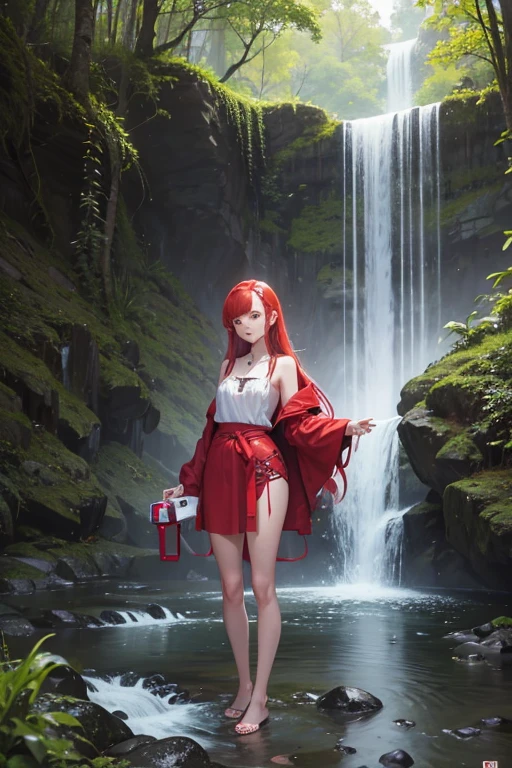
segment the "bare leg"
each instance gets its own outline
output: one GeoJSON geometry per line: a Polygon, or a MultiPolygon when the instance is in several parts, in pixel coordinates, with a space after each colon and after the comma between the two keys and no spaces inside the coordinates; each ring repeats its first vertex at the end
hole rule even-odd
{"type": "MultiPolygon", "coordinates": [[[[288,482],[281,478],[270,482],[271,515],[268,511],[268,502],[266,489],[258,501],[257,516],[257,533],[248,533],[247,538],[251,560],[252,584],[258,607],[258,653],[257,674],[250,705],[243,719],[243,724],[258,724],[268,716],[266,704],[268,682],[279,642],[281,630],[281,617],[275,589],[275,567],[278,548],[288,503],[288,482]]],[[[237,732],[243,732],[243,728],[237,726],[237,732]]]]}
{"type": "Polygon", "coordinates": [[[223,614],[224,622],[235,660],[239,677],[239,687],[236,697],[231,706],[225,711],[228,717],[239,717],[251,700],[252,686],[249,664],[249,631],[248,620],[244,600],[244,592],[242,562],[242,557],[244,534],[226,536],[219,534],[210,534],[214,554],[220,571],[223,599],[223,614]],[[231,710],[239,710],[238,713],[231,710]]]}

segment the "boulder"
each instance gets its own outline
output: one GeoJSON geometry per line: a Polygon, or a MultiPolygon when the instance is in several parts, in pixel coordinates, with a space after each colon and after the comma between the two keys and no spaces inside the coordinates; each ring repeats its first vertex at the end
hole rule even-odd
{"type": "Polygon", "coordinates": [[[210,768],[211,764],[207,753],[199,744],[190,738],[182,737],[169,737],[148,744],[128,753],[125,757],[134,766],[138,768],[152,768],[156,765],[166,765],[175,768],[210,768]]]}
{"type": "Polygon", "coordinates": [[[431,488],[441,495],[447,485],[469,474],[481,465],[482,457],[479,451],[463,428],[434,415],[423,406],[410,410],[398,425],[398,434],[409,458],[412,468],[422,483],[431,488]]]}
{"type": "Polygon", "coordinates": [[[414,760],[406,751],[399,749],[383,754],[379,759],[380,763],[387,768],[410,768],[410,766],[414,765],[414,760]]]}
{"type": "Polygon", "coordinates": [[[87,701],[89,700],[87,685],[81,675],[68,665],[61,665],[50,672],[46,677],[40,689],[40,696],[44,693],[52,693],[87,701]]]}
{"type": "Polygon", "coordinates": [[[0,616],[0,631],[11,637],[27,637],[31,635],[35,632],[35,628],[31,622],[22,616],[16,615],[4,614],[0,616]]]}
{"type": "Polygon", "coordinates": [[[123,757],[140,748],[156,741],[156,737],[149,735],[137,735],[137,736],[117,744],[107,750],[105,755],[112,757],[123,757]]]}
{"type": "Polygon", "coordinates": [[[371,694],[361,689],[343,686],[339,686],[319,697],[316,703],[318,709],[341,713],[345,715],[356,716],[371,714],[381,709],[383,705],[381,701],[371,694]]]}
{"type": "Polygon", "coordinates": [[[468,560],[474,572],[491,588],[512,590],[512,470],[489,470],[449,485],[444,492],[443,505],[446,528],[446,538],[453,548],[468,560]]]}
{"type": "Polygon", "coordinates": [[[67,738],[74,742],[75,749],[87,757],[93,757],[98,756],[98,752],[102,752],[111,747],[134,736],[130,728],[121,720],[96,703],[53,693],[45,693],[38,697],[32,706],[32,710],[39,713],[55,711],[65,712],[75,717],[84,726],[81,734],[93,744],[89,745],[75,736],[78,730],[68,727],[60,726],[58,730],[60,736],[67,738]]]}

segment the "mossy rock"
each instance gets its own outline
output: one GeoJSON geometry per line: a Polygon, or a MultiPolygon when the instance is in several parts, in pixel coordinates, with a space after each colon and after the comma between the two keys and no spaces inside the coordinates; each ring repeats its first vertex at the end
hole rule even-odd
{"type": "Polygon", "coordinates": [[[93,465],[93,470],[104,491],[108,496],[112,507],[121,511],[128,524],[128,542],[140,545],[156,546],[156,535],[155,528],[149,521],[149,504],[160,499],[164,488],[173,486],[174,480],[153,462],[149,465],[135,455],[128,447],[115,443],[108,443],[101,448],[93,465]]]}
{"type": "Polygon", "coordinates": [[[431,412],[423,408],[412,408],[398,425],[398,434],[413,469],[420,481],[441,495],[447,484],[459,478],[460,474],[459,468],[455,468],[445,461],[436,459],[439,453],[447,443],[460,435],[463,429],[459,424],[433,416],[431,412]]]}
{"type": "Polygon", "coordinates": [[[436,462],[444,463],[456,473],[458,472],[462,477],[466,477],[481,468],[483,463],[483,456],[480,450],[473,440],[469,430],[466,430],[447,441],[437,453],[435,458],[436,462]]]}
{"type": "Polygon", "coordinates": [[[426,406],[438,417],[455,419],[462,424],[466,423],[472,424],[483,415],[482,410],[485,405],[485,397],[491,392],[496,381],[493,376],[477,376],[452,374],[445,377],[431,387],[425,398],[426,406]]]}
{"type": "Polygon", "coordinates": [[[334,252],[341,248],[342,235],[343,205],[341,198],[332,196],[316,205],[303,206],[299,217],[292,219],[288,243],[290,248],[305,253],[317,253],[334,252]]]}
{"type": "Polygon", "coordinates": [[[29,449],[18,451],[17,462],[4,466],[5,475],[12,486],[18,490],[20,504],[19,509],[18,523],[22,525],[37,526],[47,533],[55,533],[65,538],[74,539],[87,536],[94,532],[100,524],[104,513],[107,501],[105,494],[91,473],[89,466],[84,460],[67,450],[56,437],[45,431],[35,431],[29,449]]]}
{"type": "Polygon", "coordinates": [[[95,757],[109,747],[133,737],[131,729],[120,719],[95,703],[57,694],[47,693],[38,696],[31,708],[34,713],[65,712],[76,718],[81,724],[80,735],[86,739],[74,739],[78,730],[65,726],[58,726],[59,736],[67,738],[74,742],[76,750],[90,758],[95,757]]]}
{"type": "MultiPolygon", "coordinates": [[[[398,413],[403,416],[420,401],[424,400],[433,386],[449,376],[467,373],[467,366],[474,366],[478,360],[484,361],[490,356],[496,355],[500,349],[512,345],[512,331],[485,336],[479,344],[463,349],[459,349],[448,354],[428,367],[425,372],[406,383],[401,392],[401,400],[397,408],[398,413]]],[[[483,368],[480,373],[486,373],[483,368]]]]}
{"type": "Polygon", "coordinates": [[[512,590],[512,470],[488,470],[452,484],[446,488],[443,497],[443,505],[447,539],[458,552],[467,558],[475,572],[491,587],[512,590]]]}

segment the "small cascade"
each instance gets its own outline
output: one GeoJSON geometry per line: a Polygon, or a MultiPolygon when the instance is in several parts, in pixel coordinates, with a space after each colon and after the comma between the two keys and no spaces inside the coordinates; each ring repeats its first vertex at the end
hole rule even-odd
{"type": "Polygon", "coordinates": [[[186,703],[173,703],[175,699],[155,695],[144,687],[144,680],[140,679],[133,685],[122,685],[122,676],[113,676],[107,680],[83,675],[88,687],[88,694],[91,701],[100,705],[110,712],[122,712],[127,716],[126,723],[135,734],[147,734],[159,738],[165,738],[177,734],[186,735],[196,738],[201,729],[196,728],[197,716],[206,705],[186,703]]]}
{"type": "Polygon", "coordinates": [[[391,44],[387,47],[390,53],[387,66],[387,78],[388,88],[387,111],[393,113],[413,107],[413,91],[412,70],[411,63],[413,52],[417,42],[417,38],[402,42],[391,44]]]}
{"type": "Polygon", "coordinates": [[[395,111],[380,116],[344,123],[342,152],[344,165],[343,266],[345,287],[342,312],[343,342],[339,374],[342,396],[335,404],[339,412],[358,418],[371,416],[379,422],[371,437],[362,439],[357,457],[349,469],[349,490],[334,519],[340,554],[340,574],[345,581],[399,583],[403,509],[399,507],[398,486],[399,449],[396,408],[402,386],[438,356],[437,345],[441,311],[440,296],[441,274],[439,104],[409,109],[412,99],[410,63],[415,40],[391,46],[388,67],[389,104],[395,111]]]}
{"type": "Polygon", "coordinates": [[[70,345],[64,345],[61,349],[61,360],[62,380],[64,387],[69,391],[71,387],[70,383],[69,370],[68,364],[69,360],[70,345]]]}

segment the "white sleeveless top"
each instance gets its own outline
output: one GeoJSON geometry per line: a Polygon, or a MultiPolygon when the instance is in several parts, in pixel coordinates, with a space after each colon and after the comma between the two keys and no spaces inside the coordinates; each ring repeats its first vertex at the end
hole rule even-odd
{"type": "Polygon", "coordinates": [[[230,375],[219,384],[216,396],[216,412],[214,418],[217,423],[236,422],[268,427],[272,426],[271,419],[279,401],[280,393],[271,382],[269,377],[241,377],[230,375]]]}

